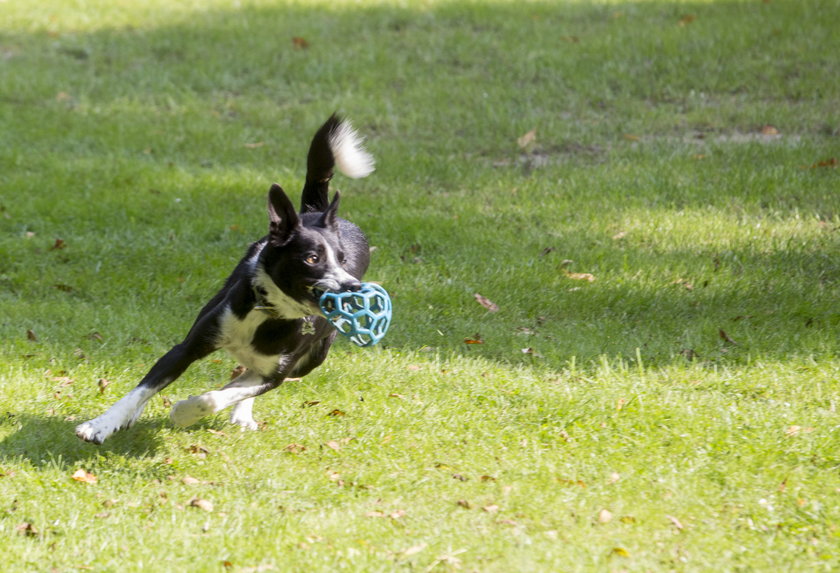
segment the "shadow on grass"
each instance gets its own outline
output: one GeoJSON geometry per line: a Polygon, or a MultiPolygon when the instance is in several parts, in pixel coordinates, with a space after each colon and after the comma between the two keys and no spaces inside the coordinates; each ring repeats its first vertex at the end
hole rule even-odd
{"type": "Polygon", "coordinates": [[[74,435],[74,429],[78,421],[68,421],[60,417],[25,414],[7,414],[3,424],[17,428],[0,442],[0,461],[27,460],[34,467],[56,466],[63,470],[68,470],[105,455],[111,454],[135,458],[148,458],[154,456],[161,445],[160,429],[163,423],[155,420],[140,421],[130,429],[117,433],[102,445],[98,446],[82,442],[74,435]]]}

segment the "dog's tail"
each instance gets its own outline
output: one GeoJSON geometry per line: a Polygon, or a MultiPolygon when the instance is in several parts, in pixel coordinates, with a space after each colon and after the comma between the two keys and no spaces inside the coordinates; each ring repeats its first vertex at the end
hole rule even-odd
{"type": "Polygon", "coordinates": [[[311,143],[307,160],[307,173],[301,201],[301,212],[324,211],[329,207],[328,193],[330,180],[333,176],[335,167],[345,175],[351,178],[360,178],[369,175],[374,169],[374,159],[362,146],[362,139],[348,121],[333,114],[315,134],[311,143]]]}

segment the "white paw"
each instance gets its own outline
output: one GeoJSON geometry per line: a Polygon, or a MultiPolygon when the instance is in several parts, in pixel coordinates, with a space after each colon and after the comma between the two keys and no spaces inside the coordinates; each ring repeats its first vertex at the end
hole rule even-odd
{"type": "Polygon", "coordinates": [[[241,428],[249,430],[258,430],[258,423],[253,419],[252,410],[254,400],[251,398],[242,401],[236,404],[233,409],[230,416],[230,422],[241,427],[241,428]]]}
{"type": "Polygon", "coordinates": [[[215,412],[219,409],[213,396],[213,392],[209,392],[198,396],[191,396],[187,399],[176,403],[172,408],[170,418],[173,424],[180,427],[185,427],[194,424],[202,418],[215,412]]]}
{"type": "Polygon", "coordinates": [[[76,436],[85,441],[99,445],[103,443],[105,439],[111,435],[116,429],[112,427],[104,427],[96,425],[96,420],[92,420],[78,425],[75,429],[76,436]]]}

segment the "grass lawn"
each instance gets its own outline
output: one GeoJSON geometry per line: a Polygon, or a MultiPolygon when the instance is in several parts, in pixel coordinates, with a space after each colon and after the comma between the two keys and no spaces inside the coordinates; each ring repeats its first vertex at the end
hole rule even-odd
{"type": "Polygon", "coordinates": [[[125,0],[4,0],[0,5],[0,538],[5,571],[641,571],[836,571],[840,566],[840,123],[840,4],[826,0],[567,1],[125,0]],[[303,183],[306,147],[315,129],[336,109],[351,117],[379,164],[370,179],[334,181],[343,192],[342,214],[365,229],[375,250],[367,279],[383,283],[395,301],[394,325],[381,345],[370,350],[339,342],[324,367],[257,400],[258,432],[241,432],[220,415],[180,430],[167,421],[170,403],[225,383],[236,363],[221,353],[197,364],[149,405],[137,425],[97,447],[77,440],[72,428],[102,411],[136,384],[155,360],[186,334],[194,315],[266,226],[265,194],[275,180],[295,197],[303,183]]]}

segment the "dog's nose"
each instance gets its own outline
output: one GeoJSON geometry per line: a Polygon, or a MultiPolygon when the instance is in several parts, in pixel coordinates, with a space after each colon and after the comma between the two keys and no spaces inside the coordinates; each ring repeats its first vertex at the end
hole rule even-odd
{"type": "Polygon", "coordinates": [[[355,292],[361,290],[362,286],[360,281],[355,279],[343,282],[340,286],[342,292],[355,292]]]}

